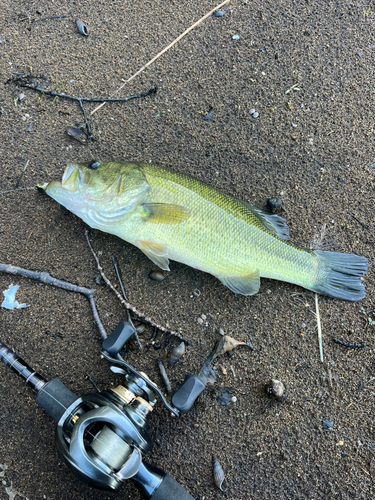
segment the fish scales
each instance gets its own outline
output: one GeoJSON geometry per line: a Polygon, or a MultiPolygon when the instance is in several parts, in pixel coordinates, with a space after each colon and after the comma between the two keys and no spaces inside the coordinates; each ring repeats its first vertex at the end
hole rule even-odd
{"type": "Polygon", "coordinates": [[[92,227],[116,235],[141,249],[152,261],[163,269],[169,270],[169,259],[177,261],[214,275],[235,293],[251,295],[259,290],[261,276],[297,284],[322,294],[349,300],[358,300],[366,296],[362,279],[367,270],[367,259],[356,255],[300,249],[287,242],[288,232],[286,224],[279,216],[262,211],[247,203],[224,193],[190,176],[178,173],[163,167],[134,162],[91,162],[87,164],[68,164],[61,182],[53,182],[42,186],[46,193],[77,215],[92,227]]]}
{"type": "Polygon", "coordinates": [[[295,279],[300,279],[301,273],[307,268],[308,274],[312,272],[313,265],[309,254],[271,235],[260,222],[240,201],[228,196],[196,179],[164,169],[150,169],[144,174],[152,187],[151,193],[155,202],[180,204],[189,208],[191,216],[180,224],[155,228],[139,224],[139,234],[149,229],[148,237],[156,236],[171,243],[171,259],[180,261],[187,252],[191,259],[199,260],[199,264],[194,266],[192,262],[184,262],[189,265],[211,273],[244,276],[258,269],[261,277],[284,279],[286,270],[290,278],[292,267],[295,279]],[[172,256],[172,247],[176,253],[172,256]]]}

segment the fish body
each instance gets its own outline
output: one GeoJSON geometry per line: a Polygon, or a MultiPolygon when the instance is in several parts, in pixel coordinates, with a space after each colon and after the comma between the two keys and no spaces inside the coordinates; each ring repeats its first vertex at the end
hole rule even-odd
{"type": "Polygon", "coordinates": [[[251,295],[259,290],[261,276],[293,283],[322,294],[349,300],[358,300],[366,296],[361,277],[367,272],[367,260],[361,256],[316,250],[311,251],[298,248],[288,243],[288,229],[284,221],[278,215],[270,214],[220,191],[190,176],[178,173],[166,168],[137,162],[91,162],[86,164],[68,164],[61,182],[53,182],[42,186],[46,193],[86,222],[89,226],[117,236],[136,246],[162,269],[169,270],[169,260],[174,260],[212,274],[235,293],[251,295]]]}

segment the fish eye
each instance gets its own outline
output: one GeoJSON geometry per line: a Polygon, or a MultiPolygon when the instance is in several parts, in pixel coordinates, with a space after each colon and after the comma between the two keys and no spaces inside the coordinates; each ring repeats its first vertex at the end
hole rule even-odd
{"type": "Polygon", "coordinates": [[[94,170],[100,167],[101,163],[100,161],[94,161],[90,163],[88,167],[93,170],[94,170]]]}

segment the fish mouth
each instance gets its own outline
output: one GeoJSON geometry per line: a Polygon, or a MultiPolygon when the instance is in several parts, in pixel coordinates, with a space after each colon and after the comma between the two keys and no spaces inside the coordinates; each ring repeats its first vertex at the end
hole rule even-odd
{"type": "Polygon", "coordinates": [[[81,170],[77,164],[69,162],[63,174],[61,182],[61,187],[68,191],[75,192],[80,190],[86,186],[89,181],[90,176],[89,172],[81,170]]]}
{"type": "Polygon", "coordinates": [[[61,182],[57,181],[41,186],[48,195],[74,213],[81,207],[85,197],[81,190],[86,186],[89,181],[89,172],[82,171],[76,163],[69,162],[66,167],[62,177],[61,182]]]}

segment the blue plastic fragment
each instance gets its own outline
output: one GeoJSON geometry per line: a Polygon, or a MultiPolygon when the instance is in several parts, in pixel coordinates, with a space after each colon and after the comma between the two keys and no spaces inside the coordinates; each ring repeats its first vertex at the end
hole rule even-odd
{"type": "Polygon", "coordinates": [[[8,309],[16,309],[25,308],[28,306],[25,304],[19,304],[18,301],[15,301],[15,297],[16,293],[19,288],[19,286],[11,284],[8,289],[8,290],[3,291],[3,294],[5,298],[2,304],[1,303],[1,307],[8,309]]]}

